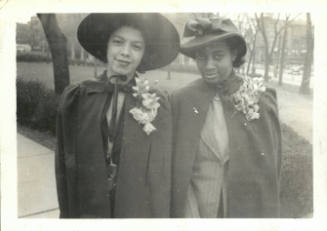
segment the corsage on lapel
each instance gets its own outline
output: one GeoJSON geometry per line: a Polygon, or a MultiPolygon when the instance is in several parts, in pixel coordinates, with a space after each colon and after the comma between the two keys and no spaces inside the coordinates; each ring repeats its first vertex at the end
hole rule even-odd
{"type": "Polygon", "coordinates": [[[231,95],[232,102],[237,111],[239,111],[243,113],[248,121],[261,118],[260,117],[259,110],[260,108],[258,103],[259,101],[260,94],[266,90],[262,78],[251,78],[247,76],[243,76],[245,77],[242,77],[243,83],[237,91],[231,95]]]}
{"type": "Polygon", "coordinates": [[[137,104],[135,108],[134,106],[129,112],[133,115],[133,117],[139,124],[143,125],[143,130],[148,136],[152,132],[156,130],[156,129],[151,122],[156,118],[158,109],[160,106],[159,101],[158,103],[159,97],[155,94],[157,93],[150,93],[149,90],[150,90],[149,81],[145,79],[137,77],[135,78],[136,84],[136,86],[132,87],[133,91],[133,98],[134,96],[137,100],[137,104]]]}

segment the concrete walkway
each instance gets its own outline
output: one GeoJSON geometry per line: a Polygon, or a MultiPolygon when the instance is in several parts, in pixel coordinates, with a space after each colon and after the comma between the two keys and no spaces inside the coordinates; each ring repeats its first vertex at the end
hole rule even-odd
{"type": "Polygon", "coordinates": [[[54,166],[54,152],[37,143],[32,140],[17,133],[17,152],[18,161],[17,165],[18,171],[18,217],[38,218],[42,217],[47,218],[57,218],[59,213],[58,210],[58,206],[55,183],[54,166]]]}
{"type": "MultiPolygon", "coordinates": [[[[56,192],[54,170],[54,152],[27,138],[19,134],[17,135],[18,149],[18,216],[26,218],[58,218],[59,213],[56,192]]],[[[293,128],[297,133],[312,143],[312,100],[304,96],[281,89],[277,89],[279,104],[281,121],[293,128]]]]}

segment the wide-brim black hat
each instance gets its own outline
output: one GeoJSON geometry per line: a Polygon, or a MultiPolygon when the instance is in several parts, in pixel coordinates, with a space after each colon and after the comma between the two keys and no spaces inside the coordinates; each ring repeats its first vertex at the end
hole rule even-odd
{"type": "Polygon", "coordinates": [[[145,52],[141,62],[137,69],[139,71],[146,71],[162,67],[167,65],[175,59],[179,51],[180,41],[178,33],[174,25],[164,16],[158,13],[97,13],[89,15],[83,19],[78,28],[77,35],[79,41],[83,48],[96,58],[106,63],[107,61],[107,44],[111,34],[122,26],[126,25],[135,27],[140,30],[145,38],[145,52]]]}
{"type": "Polygon", "coordinates": [[[184,30],[183,39],[181,46],[181,52],[185,55],[190,57],[195,58],[195,53],[199,50],[206,46],[215,42],[221,41],[232,38],[237,42],[233,43],[238,51],[238,56],[243,57],[246,53],[246,42],[244,38],[238,31],[238,30],[231,20],[227,19],[216,18],[214,19],[198,19],[189,21],[185,26],[184,30]]]}

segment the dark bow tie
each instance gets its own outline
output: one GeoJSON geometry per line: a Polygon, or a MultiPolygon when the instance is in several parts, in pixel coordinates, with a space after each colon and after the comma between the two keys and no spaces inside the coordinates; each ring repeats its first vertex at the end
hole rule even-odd
{"type": "MultiPolygon", "coordinates": [[[[135,78],[124,84],[120,83],[123,81],[128,77],[121,75],[110,76],[108,79],[107,74],[107,73],[105,70],[101,75],[97,77],[98,80],[104,83],[104,90],[110,93],[114,93],[115,87],[116,86],[118,91],[126,93],[131,93],[133,92],[132,87],[136,85],[136,83],[135,78]],[[117,84],[111,82],[112,79],[116,79],[117,84]]],[[[134,76],[137,77],[137,75],[134,76]]]]}
{"type": "MultiPolygon", "coordinates": [[[[119,92],[130,93],[132,93],[132,87],[135,86],[135,79],[132,79],[132,80],[125,84],[116,83],[112,83],[109,79],[106,83],[106,85],[105,87],[106,91],[111,92],[111,93],[115,91],[115,86],[119,92]]],[[[113,76],[110,78],[114,77],[118,78],[122,78],[122,76],[113,76]]]]}

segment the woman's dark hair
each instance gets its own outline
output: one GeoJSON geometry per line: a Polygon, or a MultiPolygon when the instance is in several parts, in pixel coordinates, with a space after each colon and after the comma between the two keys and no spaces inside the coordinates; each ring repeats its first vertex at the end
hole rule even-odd
{"type": "Polygon", "coordinates": [[[243,64],[245,63],[245,57],[244,59],[245,54],[241,54],[241,50],[242,42],[239,37],[230,37],[232,38],[228,38],[225,40],[227,45],[230,49],[231,51],[235,51],[237,54],[236,58],[233,62],[233,67],[238,68],[243,64]]]}

